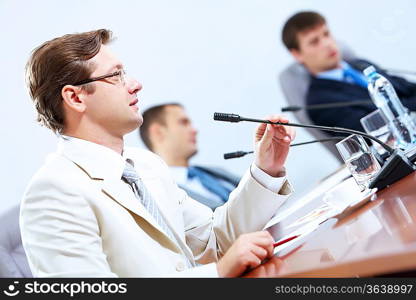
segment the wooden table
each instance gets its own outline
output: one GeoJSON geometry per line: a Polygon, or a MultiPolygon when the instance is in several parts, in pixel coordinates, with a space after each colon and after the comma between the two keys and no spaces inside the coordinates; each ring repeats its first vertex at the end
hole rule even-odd
{"type": "MultiPolygon", "coordinates": [[[[372,200],[338,215],[336,225],[306,241],[300,249],[284,260],[284,268],[280,269],[276,277],[364,277],[416,270],[416,172],[406,177],[387,188],[373,195],[372,200]]],[[[323,192],[306,205],[278,224],[275,230],[282,235],[287,234],[284,229],[295,220],[312,209],[322,204],[322,197],[328,196],[328,192],[323,192]]],[[[343,189],[345,190],[335,188],[330,196],[336,199],[348,199],[348,197],[356,197],[349,187],[343,189]]]]}

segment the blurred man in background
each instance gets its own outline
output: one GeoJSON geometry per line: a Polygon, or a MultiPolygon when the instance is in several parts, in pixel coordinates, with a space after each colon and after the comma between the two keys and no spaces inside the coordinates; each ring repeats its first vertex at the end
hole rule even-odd
{"type": "Polygon", "coordinates": [[[240,179],[232,174],[220,168],[205,167],[199,166],[190,166],[190,159],[198,152],[197,143],[197,130],[193,127],[192,123],[183,106],[178,103],[167,103],[149,108],[143,114],[144,121],[140,129],[140,135],[144,143],[148,149],[162,157],[168,165],[174,178],[179,186],[187,192],[189,196],[213,209],[224,204],[228,199],[230,192],[235,189],[240,179]]]}
{"type": "MultiPolygon", "coordinates": [[[[318,13],[309,11],[297,13],[287,20],[282,31],[282,41],[293,57],[309,71],[311,78],[306,97],[305,105],[311,105],[327,103],[334,103],[366,100],[371,101],[367,88],[367,82],[362,72],[367,66],[375,64],[362,59],[352,59],[348,61],[343,60],[339,46],[332,35],[324,17],[318,13]]],[[[339,108],[332,108],[308,110],[308,114],[312,121],[318,125],[343,127],[363,131],[359,120],[377,108],[371,102],[368,104],[351,106],[339,108]]],[[[402,78],[388,75],[383,72],[376,66],[379,72],[391,81],[404,106],[412,110],[416,110],[416,84],[409,82],[402,78]]]]}

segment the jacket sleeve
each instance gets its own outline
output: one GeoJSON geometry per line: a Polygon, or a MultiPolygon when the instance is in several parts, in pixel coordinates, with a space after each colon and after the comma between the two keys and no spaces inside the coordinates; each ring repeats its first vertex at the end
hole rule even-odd
{"type": "Polygon", "coordinates": [[[111,271],[102,247],[102,242],[96,218],[90,206],[77,189],[77,185],[68,181],[61,179],[58,176],[54,178],[39,178],[33,181],[28,188],[21,205],[20,224],[23,245],[34,277],[118,277],[111,271]]]}
{"type": "Polygon", "coordinates": [[[409,109],[411,111],[416,111],[416,84],[408,81],[405,79],[400,77],[394,76],[390,76],[389,78],[393,84],[400,99],[403,105],[409,109]]]}
{"type": "Polygon", "coordinates": [[[200,263],[204,264],[216,261],[223,255],[237,238],[242,234],[262,230],[267,222],[269,221],[291,193],[292,189],[287,180],[284,180],[279,191],[270,191],[255,180],[252,176],[250,170],[248,170],[235,190],[230,194],[230,198],[224,205],[219,207],[213,212],[208,208],[185,195],[183,215],[184,219],[186,240],[194,255],[196,260],[200,263]]]}
{"type": "Polygon", "coordinates": [[[416,84],[402,77],[390,74],[388,70],[384,69],[378,65],[373,62],[363,59],[358,59],[348,62],[357,69],[362,70],[371,65],[372,65],[384,76],[392,83],[403,105],[411,111],[416,111],[416,84]]]}

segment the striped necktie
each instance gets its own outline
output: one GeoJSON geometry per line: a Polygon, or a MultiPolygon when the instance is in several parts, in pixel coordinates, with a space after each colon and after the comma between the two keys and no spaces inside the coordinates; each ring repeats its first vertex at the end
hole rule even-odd
{"type": "MultiPolygon", "coordinates": [[[[163,231],[168,235],[171,240],[175,241],[179,248],[181,249],[175,236],[170,228],[166,222],[157,205],[153,198],[148,191],[134,168],[134,162],[127,158],[125,168],[123,172],[122,179],[131,186],[136,197],[143,205],[146,209],[156,221],[163,231]]],[[[192,262],[184,255],[188,268],[193,266],[192,262]]]]}

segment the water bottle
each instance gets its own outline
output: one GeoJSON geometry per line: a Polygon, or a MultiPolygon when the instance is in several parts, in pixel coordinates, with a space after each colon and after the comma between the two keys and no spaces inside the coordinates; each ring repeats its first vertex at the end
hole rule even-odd
{"type": "Polygon", "coordinates": [[[395,91],[391,83],[383,76],[376,72],[375,66],[370,66],[363,71],[363,72],[367,79],[369,93],[373,102],[377,106],[388,121],[390,129],[395,137],[397,145],[396,146],[404,150],[411,148],[416,141],[416,126],[412,120],[408,111],[402,104],[395,91]]]}

